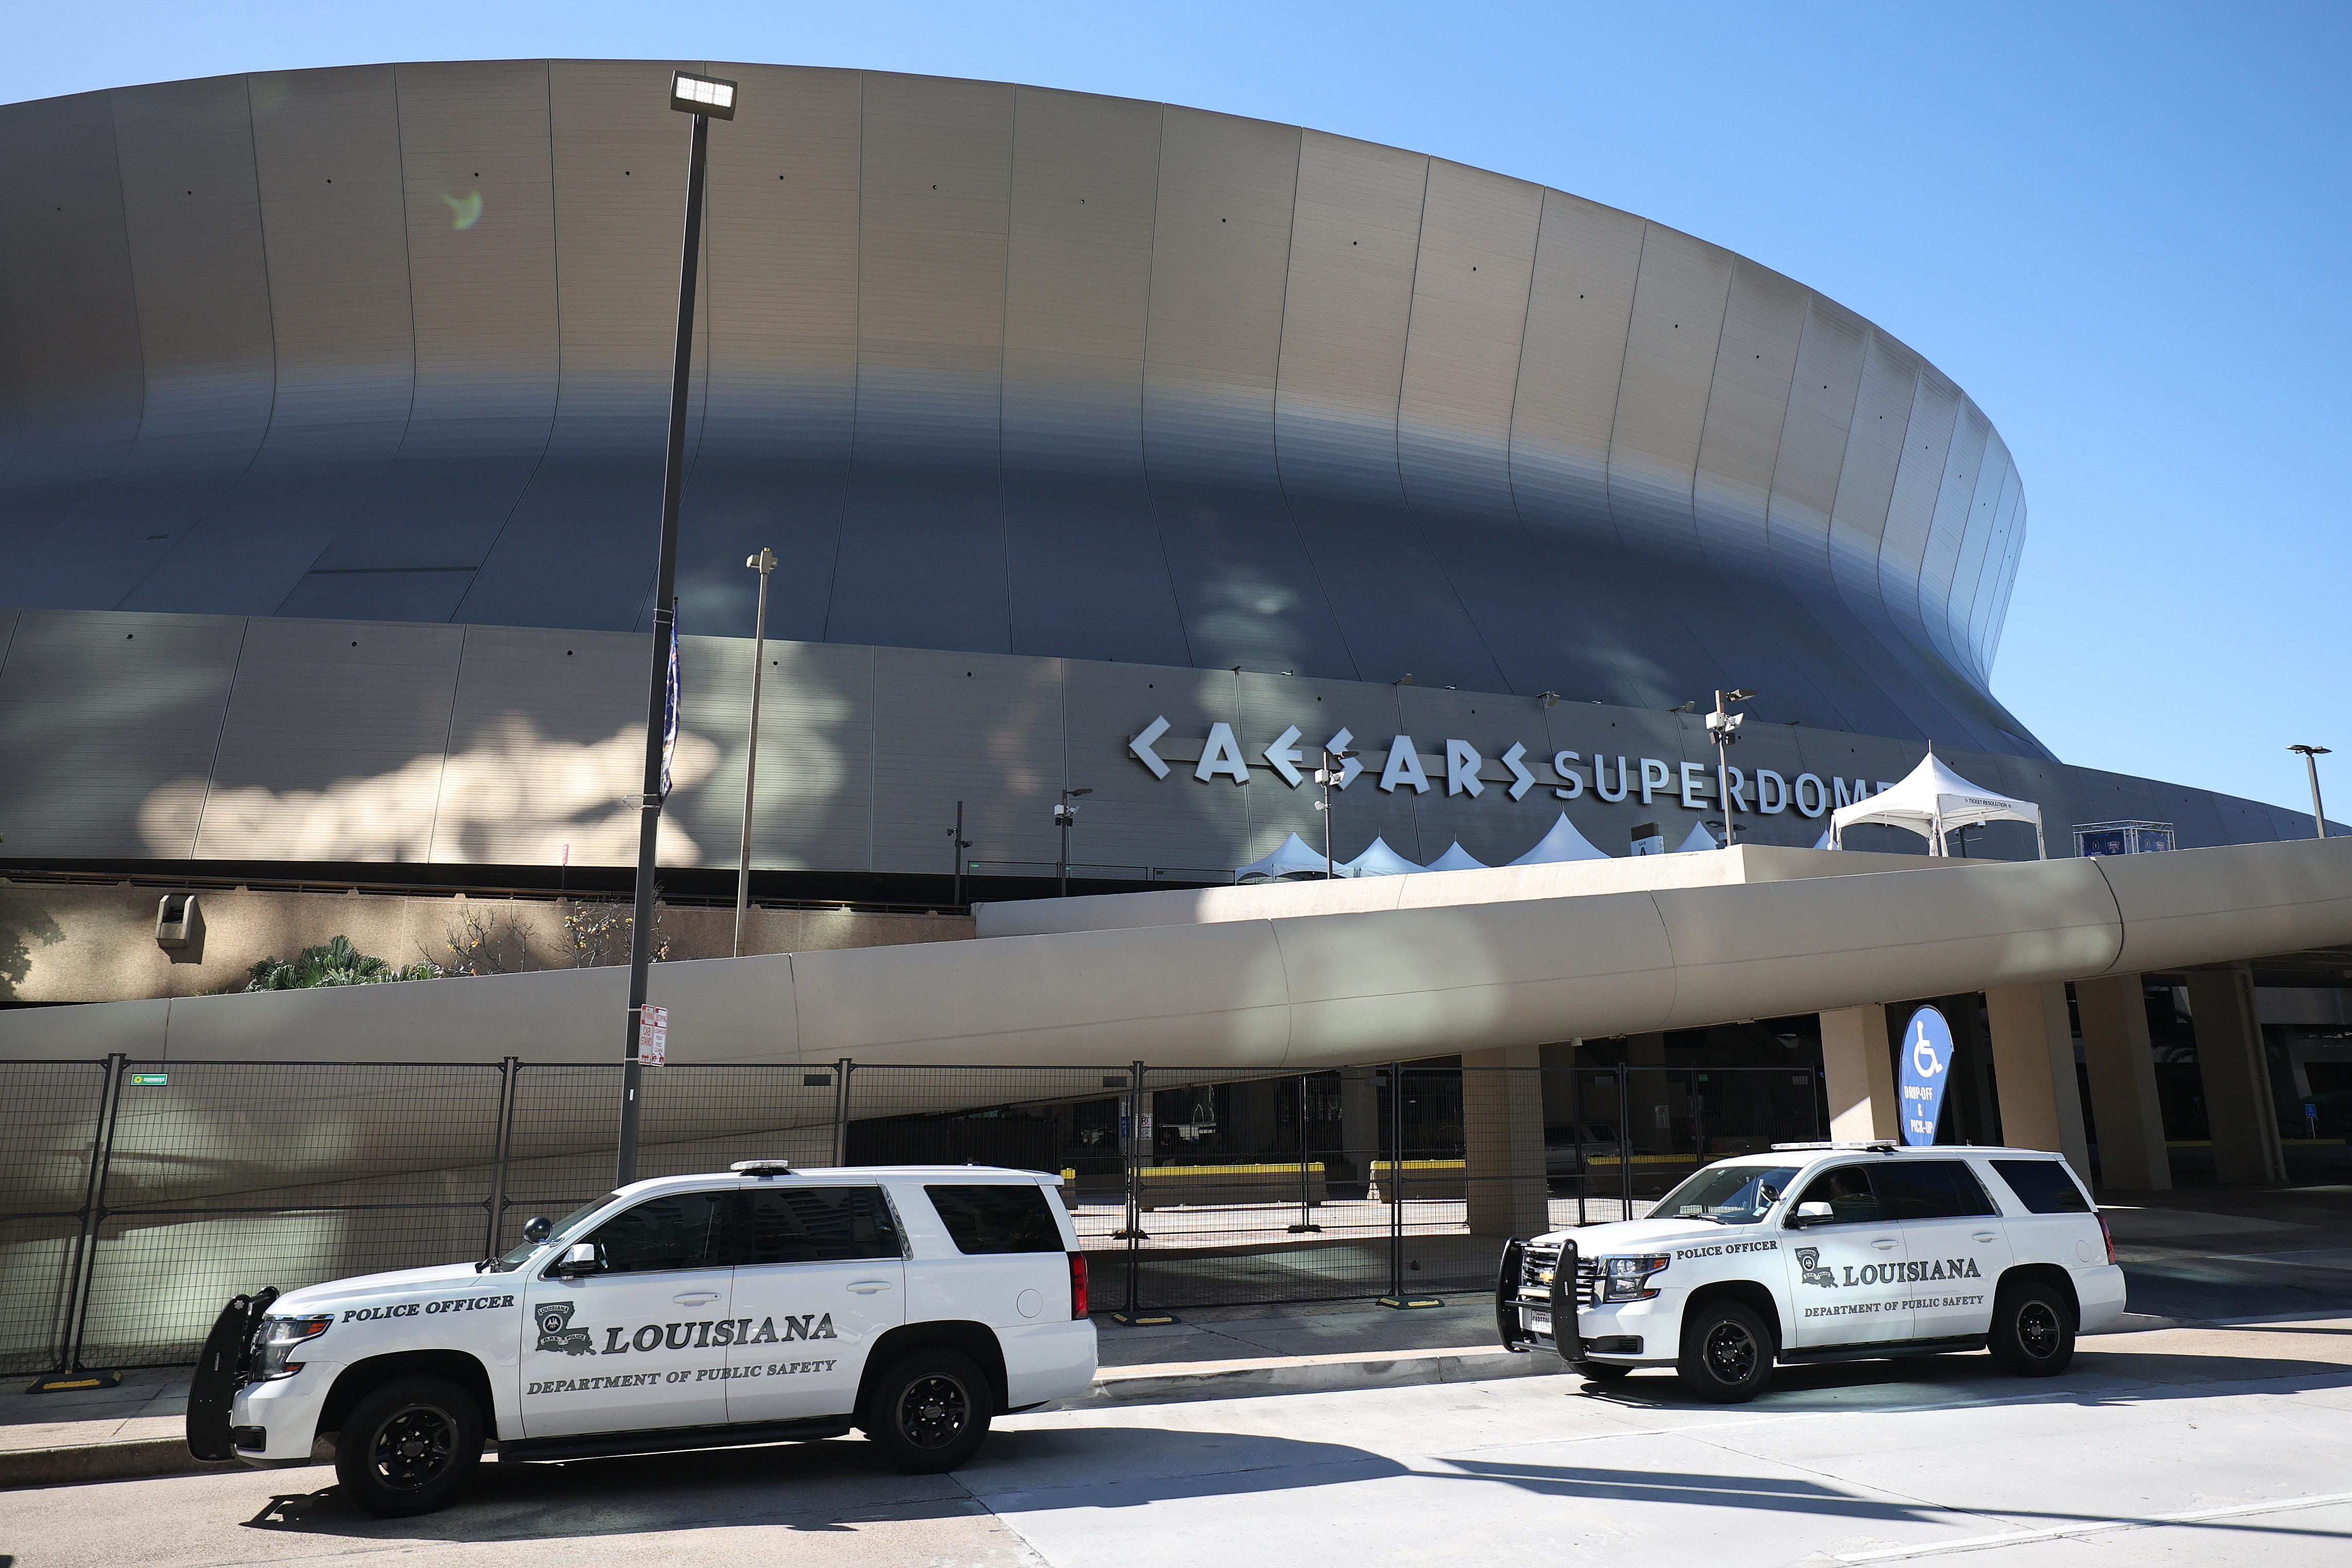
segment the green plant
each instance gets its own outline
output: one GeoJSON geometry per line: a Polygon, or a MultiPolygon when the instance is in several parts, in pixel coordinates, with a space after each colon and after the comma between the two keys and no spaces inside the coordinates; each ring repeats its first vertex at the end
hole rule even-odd
{"type": "Polygon", "coordinates": [[[346,936],[338,935],[327,944],[303,948],[291,962],[267,956],[250,967],[248,982],[241,988],[249,992],[379,983],[440,977],[439,967],[426,962],[401,968],[380,957],[360,952],[346,936]]]}

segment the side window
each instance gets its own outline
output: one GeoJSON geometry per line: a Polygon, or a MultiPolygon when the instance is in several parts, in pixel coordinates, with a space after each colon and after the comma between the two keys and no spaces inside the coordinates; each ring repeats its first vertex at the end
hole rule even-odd
{"type": "Polygon", "coordinates": [[[2092,1207],[2066,1168],[2056,1160],[1995,1160],[1990,1164],[2030,1213],[2089,1213],[2092,1207]]]}
{"type": "Polygon", "coordinates": [[[1965,1161],[1894,1159],[1885,1163],[1874,1171],[1874,1183],[1887,1217],[1901,1221],[1993,1215],[1998,1212],[1965,1161]]]}
{"type": "Polygon", "coordinates": [[[904,1254],[892,1212],[878,1186],[824,1187],[775,1186],[757,1188],[742,1195],[736,1262],[748,1265],[900,1258],[904,1254]]]}
{"type": "Polygon", "coordinates": [[[602,1247],[606,1273],[628,1273],[706,1268],[719,1265],[719,1229],[724,1193],[693,1192],[661,1196],[648,1199],[607,1220],[587,1239],[602,1247]]]}
{"type": "Polygon", "coordinates": [[[1063,1251],[1065,1244],[1044,1191],[1033,1184],[1022,1183],[960,1186],[929,1186],[925,1189],[959,1250],[966,1255],[1063,1251]]]}
{"type": "Polygon", "coordinates": [[[1859,1166],[1849,1166],[1824,1172],[1809,1184],[1798,1199],[1799,1204],[1826,1202],[1832,1207],[1832,1223],[1874,1223],[1883,1218],[1880,1200],[1873,1186],[1873,1172],[1859,1166]]]}

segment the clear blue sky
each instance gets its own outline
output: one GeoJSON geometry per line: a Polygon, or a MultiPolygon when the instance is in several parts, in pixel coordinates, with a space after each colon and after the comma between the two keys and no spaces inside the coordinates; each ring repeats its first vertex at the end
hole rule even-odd
{"type": "Polygon", "coordinates": [[[1648,215],[1757,258],[1840,299],[1907,340],[1957,379],[1990,415],[2020,463],[2032,510],[2030,543],[1995,676],[1998,692],[2064,759],[2307,807],[2296,740],[2335,746],[2333,815],[2352,815],[2352,645],[2342,608],[2352,577],[2345,457],[2352,444],[2352,299],[2346,160],[2352,144],[2352,5],[961,5],[939,4],[622,5],[596,3],[142,4],[18,12],[0,68],[0,101],[219,72],[385,60],[551,56],[751,59],[979,77],[1182,102],[1385,141],[1541,182],[1648,215]]]}

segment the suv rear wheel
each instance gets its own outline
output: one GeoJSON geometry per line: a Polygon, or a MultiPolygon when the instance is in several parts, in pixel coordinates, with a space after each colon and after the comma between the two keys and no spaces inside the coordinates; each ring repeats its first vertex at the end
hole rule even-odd
{"type": "Polygon", "coordinates": [[[1989,1337],[1989,1347],[1995,1360],[2007,1371],[2022,1376],[2048,1376],[2063,1372],[2070,1363],[2074,1346],[2074,1309],[2063,1292],[2048,1283],[2030,1280],[2002,1286],[1997,1295],[1989,1337]]]}
{"type": "Polygon", "coordinates": [[[917,1475],[952,1470],[971,1458],[989,1432],[993,1399],[988,1381],[972,1359],[952,1349],[938,1347],[913,1351],[892,1364],[874,1386],[859,1425],[903,1471],[917,1475]]]}
{"type": "Polygon", "coordinates": [[[1720,1298],[1692,1308],[1685,1315],[1677,1375],[1682,1385],[1701,1399],[1720,1403],[1746,1402],[1762,1391],[1770,1377],[1774,1357],[1771,1335],[1755,1312],[1736,1301],[1720,1298]]]}
{"type": "Polygon", "coordinates": [[[435,1511],[452,1503],[480,1455],[485,1437],[484,1416],[475,1397],[457,1383],[426,1375],[393,1379],[361,1398],[345,1420],[337,1441],[336,1469],[344,1494],[361,1509],[382,1517],[403,1517],[435,1511]]]}

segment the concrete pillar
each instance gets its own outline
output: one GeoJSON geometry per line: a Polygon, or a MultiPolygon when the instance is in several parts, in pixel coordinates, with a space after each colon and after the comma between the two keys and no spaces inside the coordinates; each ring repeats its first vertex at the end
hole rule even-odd
{"type": "Polygon", "coordinates": [[[1628,1072],[1627,1084],[1627,1113],[1631,1124],[1626,1136],[1634,1153],[1668,1154],[1675,1152],[1675,1118],[1682,1109],[1667,1073],[1658,1070],[1665,1067],[1665,1037],[1662,1032],[1626,1036],[1628,1072]]]}
{"type": "Polygon", "coordinates": [[[2002,1137],[2010,1145],[2060,1152],[2087,1182],[2091,1170],[2075,1063],[2074,1040],[2063,983],[2046,983],[1998,988],[1986,992],[2002,1137]]]}
{"type": "Polygon", "coordinates": [[[2084,1053],[2100,1155],[2099,1186],[2115,1190],[2168,1190],[2172,1185],[2140,975],[2131,974],[2075,982],[2084,1053]]]}
{"type": "Polygon", "coordinates": [[[1532,1236],[1549,1229],[1539,1046],[1528,1045],[1464,1053],[1463,1093],[1468,1230],[1477,1236],[1532,1236]]]}
{"type": "Polygon", "coordinates": [[[1256,1080],[1229,1084],[1225,1102],[1230,1124],[1222,1129],[1223,1148],[1230,1153],[1259,1155],[1271,1153],[1282,1143],[1276,1126],[1277,1080],[1256,1080]]]}
{"type": "Polygon", "coordinates": [[[1896,1140],[1901,1137],[1893,1061],[1884,1004],[1870,1004],[1819,1014],[1832,1139],[1841,1141],[1896,1140]]]}
{"type": "Polygon", "coordinates": [[[2249,967],[2241,965],[2188,972],[2187,985],[2218,1182],[2231,1185],[2280,1185],[2288,1180],[2269,1071],[2249,967]]]}

